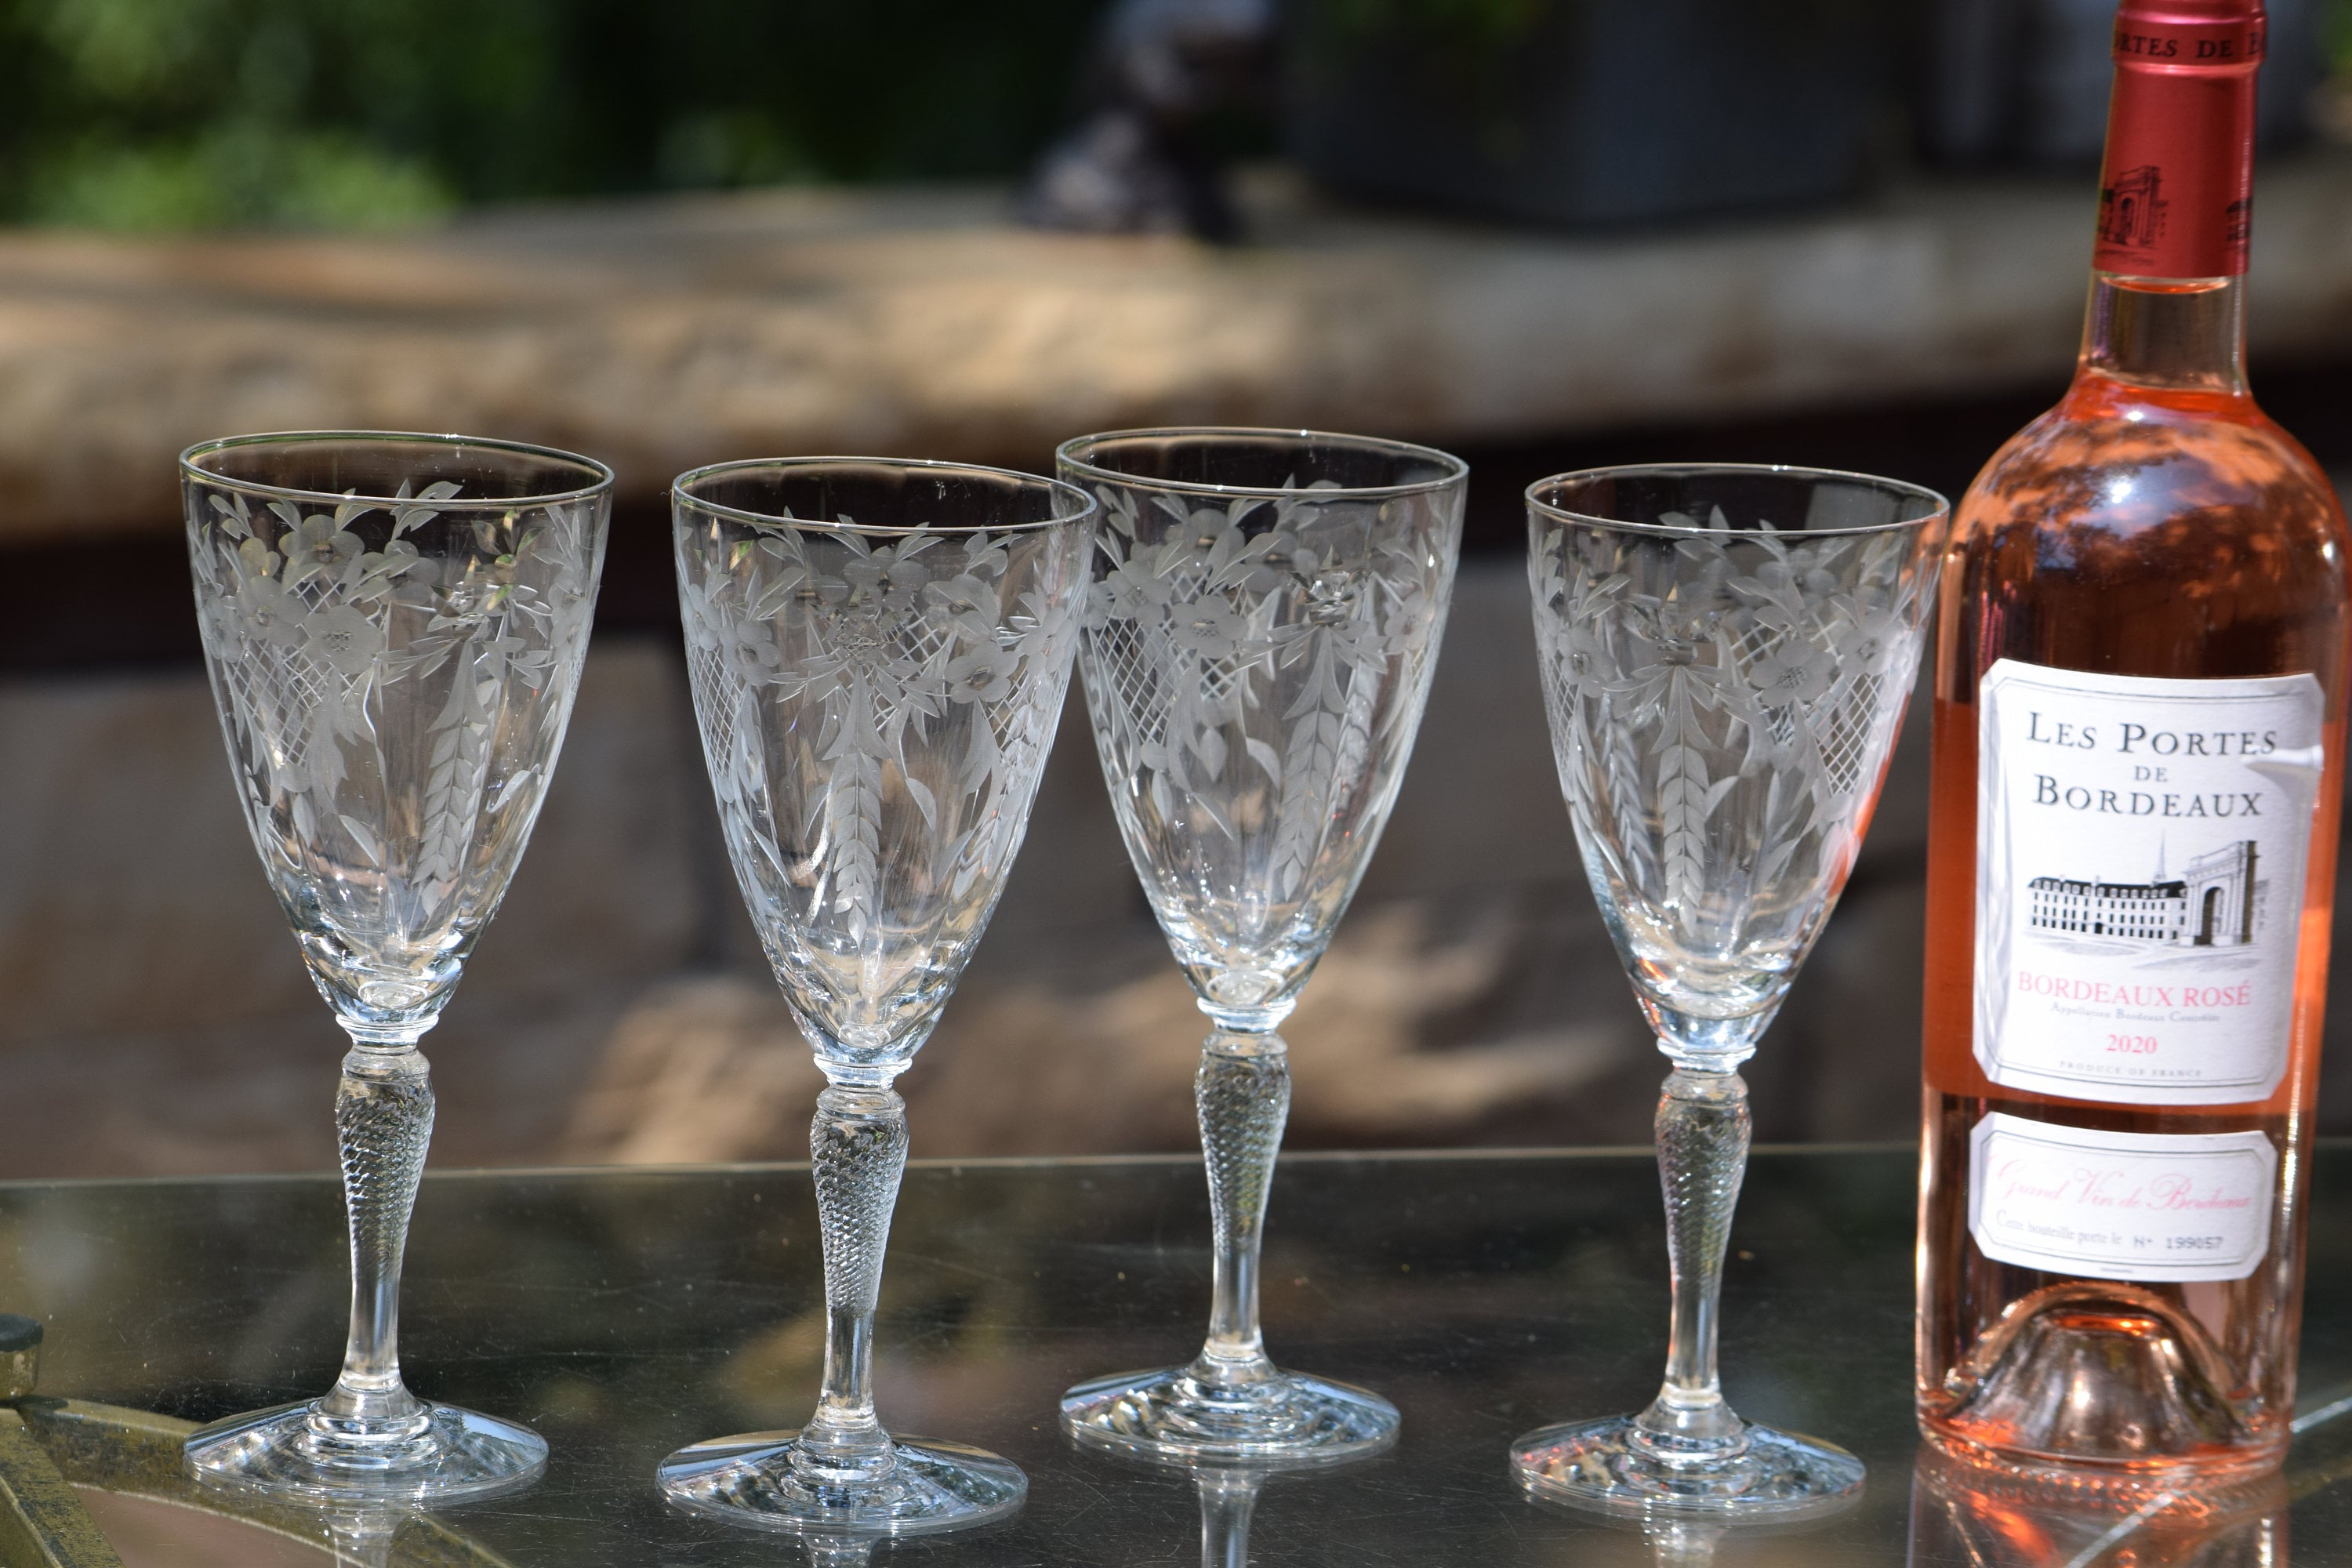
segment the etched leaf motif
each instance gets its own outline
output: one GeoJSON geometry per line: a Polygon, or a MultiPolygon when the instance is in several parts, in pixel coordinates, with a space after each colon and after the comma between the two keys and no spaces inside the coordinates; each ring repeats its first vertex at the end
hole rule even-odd
{"type": "Polygon", "coordinates": [[[504,506],[487,518],[438,506],[460,495],[455,482],[439,481],[380,503],[352,495],[308,509],[282,498],[257,509],[240,493],[205,495],[187,519],[200,621],[243,800],[266,866],[321,986],[339,1007],[430,1013],[455,981],[463,954],[498,901],[539,808],[585,648],[601,526],[593,503],[504,506]]]}
{"type": "Polygon", "coordinates": [[[1539,520],[1528,561],[1544,686],[1563,792],[1612,930],[1635,973],[1682,987],[1680,1003],[1709,1017],[1751,1014],[1778,995],[1843,881],[1916,664],[1922,611],[1916,530],[1859,537],[1739,528],[1714,508],[1704,523],[1684,516],[1679,535],[1539,520]]]}
{"type": "Polygon", "coordinates": [[[1423,701],[1450,588],[1459,511],[1440,493],[1375,504],[1325,487],[1206,504],[1162,492],[1098,484],[1105,519],[1081,646],[1089,713],[1124,837],[1159,920],[1197,981],[1274,995],[1294,993],[1323,949],[1387,811],[1423,701]]]}
{"type": "Polygon", "coordinates": [[[929,1026],[907,1023],[940,1005],[1012,855],[1067,673],[1082,603],[1083,529],[1050,549],[1034,535],[929,528],[879,534],[795,520],[773,525],[711,524],[680,545],[681,605],[698,715],[730,855],[777,973],[821,1051],[854,1056],[914,1049],[929,1026]]]}

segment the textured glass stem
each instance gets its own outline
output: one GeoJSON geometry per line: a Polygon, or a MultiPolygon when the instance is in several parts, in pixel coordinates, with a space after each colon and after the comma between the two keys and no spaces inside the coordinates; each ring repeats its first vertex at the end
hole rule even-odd
{"type": "Polygon", "coordinates": [[[1723,1262],[1748,1149],[1751,1123],[1745,1082],[1735,1070],[1704,1070],[1678,1065],[1667,1076],[1656,1115],[1655,1137],[1667,1217],[1674,1317],[1665,1379],[1656,1400],[1636,1419],[1633,1441],[1661,1461],[1704,1463],[1736,1456],[1747,1447],[1744,1426],[1722,1398],[1717,1378],[1717,1314],[1723,1262]]]}
{"type": "Polygon", "coordinates": [[[1191,1373],[1204,1384],[1231,1386],[1267,1381],[1278,1375],[1264,1354],[1259,1322],[1258,1271],[1263,1228],[1272,1175],[1291,1097],[1286,1044],[1274,1032],[1243,1033],[1216,1030],[1207,1037],[1196,1078],[1196,1102],[1212,1206],[1213,1239],[1213,1307],[1207,1342],[1191,1373]]]}
{"type": "Polygon", "coordinates": [[[814,1487],[857,1485],[887,1475],[895,1464],[889,1439],[876,1418],[872,1384],[873,1331],[889,1226],[907,1157],[908,1133],[903,1100],[888,1088],[835,1084],[820,1093],[810,1142],[820,1220],[827,1313],[824,1379],[818,1406],[792,1453],[793,1468],[814,1487]]]}
{"type": "Polygon", "coordinates": [[[1251,1472],[1207,1468],[1195,1472],[1202,1520],[1202,1568],[1249,1568],[1248,1542],[1252,1511],[1262,1482],[1259,1476],[1251,1472]]]}
{"type": "Polygon", "coordinates": [[[428,1420],[423,1405],[403,1385],[398,1361],[398,1297],[405,1239],[434,1121],[435,1105],[426,1060],[412,1043],[383,1046],[358,1043],[344,1058],[335,1111],[351,1242],[352,1293],[346,1355],[335,1387],[319,1402],[312,1421],[326,1435],[345,1440],[398,1439],[422,1429],[428,1420]]]}

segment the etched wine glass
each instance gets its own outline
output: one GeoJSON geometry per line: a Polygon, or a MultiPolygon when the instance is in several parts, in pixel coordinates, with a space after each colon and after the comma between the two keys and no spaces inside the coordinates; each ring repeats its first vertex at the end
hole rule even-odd
{"type": "Polygon", "coordinates": [[[303,1495],[331,1503],[451,1500],[527,1482],[545,1465],[544,1441],[516,1423],[415,1398],[400,1377],[396,1317],[401,1259],[435,1113],[426,1060],[416,1047],[449,1001],[472,947],[499,904],[538,815],[578,687],[604,548],[613,475],[595,461],[539,447],[449,436],[329,432],[252,437],[204,443],[182,455],[181,472],[198,621],[236,784],[257,849],[314,982],[352,1040],[334,1107],[352,1247],[352,1304],[341,1375],[326,1396],[215,1422],[189,1436],[185,1462],[199,1479],[303,1495]]]}
{"type": "Polygon", "coordinates": [[[673,488],[676,554],[695,710],[730,858],[768,959],[824,1078],[810,1142],[824,1263],[826,1335],[822,1393],[806,1427],[709,1440],[674,1453],[659,1468],[662,1489],[682,1507],[824,1540],[938,1531],[1007,1516],[1022,1504],[1026,1479],[1010,1461],[957,1444],[886,1435],[873,1407],[872,1341],[883,1254],[908,1143],[903,1101],[890,1086],[929,1037],[991,914],[1020,844],[1069,679],[1097,508],[1074,487],[1003,470],[910,460],[807,458],[728,463],[683,474],[673,488]]]}
{"type": "Polygon", "coordinates": [[[1389,815],[1426,698],[1458,554],[1466,465],[1431,448],[1345,436],[1240,428],[1118,432],[1071,440],[1057,454],[1063,477],[1091,490],[1105,509],[1080,658],[1094,734],[1120,828],[1147,898],[1211,1024],[1194,1085],[1213,1215],[1213,1302],[1205,1346],[1187,1365],[1088,1380],[1065,1394],[1063,1425],[1080,1442],[1161,1458],[1338,1460],[1386,1446],[1397,1430],[1394,1406],[1361,1387],[1276,1369],[1261,1344],[1257,1268],[1268,1188],[1289,1100],[1286,1047],[1276,1029],[1291,1010],[1351,898],[1389,815]]]}
{"type": "Polygon", "coordinates": [[[1528,490],[1536,631],[1556,761],[1590,883],[1644,1014],[1671,1064],[1654,1123],[1667,1216],[1674,1310],[1666,1374],[1658,1398],[1639,1415],[1543,1427],[1513,1447],[1512,1466],[1530,1492],[1590,1508],[1650,1516],[1795,1517],[1841,1507],[1863,1485],[1862,1463],[1833,1445],[1741,1421],[1721,1397],[1717,1376],[1717,1316],[1722,1263],[1748,1152],[1750,1121],[1740,1066],[1752,1054],[1843,889],[1870,816],[1911,689],[1937,569],[1948,507],[1934,492],[1892,480],[1804,468],[1695,465],[1596,469],[1543,479],[1528,490]]]}

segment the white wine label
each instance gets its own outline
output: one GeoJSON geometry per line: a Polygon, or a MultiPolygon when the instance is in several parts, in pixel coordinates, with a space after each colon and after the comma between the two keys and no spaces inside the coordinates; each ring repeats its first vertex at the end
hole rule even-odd
{"type": "Polygon", "coordinates": [[[2177,680],[2095,674],[2000,659],[1980,680],[1974,1050],[1988,1078],[2002,1086],[2099,1102],[2158,1105],[2234,1103],[2266,1099],[2285,1073],[2313,805],[2321,773],[2323,697],[2315,677],[2177,680]]]}
{"type": "Polygon", "coordinates": [[[2243,1279],[2258,1268],[2269,1250],[2277,1161],[2275,1147],[2261,1131],[2193,1135],[2141,1134],[2056,1125],[1991,1111],[1972,1131],[1969,1173],[1969,1227],[1977,1246],[1986,1256],[2011,1264],[2057,1273],[2122,1281],[2181,1282],[2243,1279]]]}

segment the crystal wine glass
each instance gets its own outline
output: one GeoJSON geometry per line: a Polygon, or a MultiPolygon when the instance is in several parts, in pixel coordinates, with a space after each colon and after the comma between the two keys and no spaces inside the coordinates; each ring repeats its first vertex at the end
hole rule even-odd
{"type": "Polygon", "coordinates": [[[1398,1415],[1387,1400],[1353,1385],[1277,1370],[1265,1356],[1259,1330],[1257,1266],[1268,1187],[1290,1096],[1286,1044],[1275,1030],[1295,1004],[1358,884],[1391,806],[1428,690],[1458,552],[1466,465],[1443,452],[1391,442],[1307,432],[1199,429],[1110,433],[1069,441],[1058,452],[1061,474],[1099,498],[1105,513],[1080,658],[1095,738],[1124,839],[1150,905],[1212,1024],[1194,1085],[1214,1223],[1213,1297],[1206,1346],[1188,1365],[1088,1380],[1064,1396],[1063,1425],[1080,1442],[1169,1459],[1346,1458],[1392,1441],[1398,1415]]]}
{"type": "Polygon", "coordinates": [[[1717,1313],[1722,1265],[1751,1125],[1739,1066],[1751,1055],[1844,885],[1876,797],[1916,668],[1948,508],[1931,490],[1863,476],[1798,468],[1692,465],[1595,469],[1541,480],[1528,491],[1536,629],[1557,764],[1590,881],[1643,1012],[1671,1064],[1654,1124],[1667,1215],[1674,1309],[1666,1376],[1655,1402],[1637,1415],[1547,1426],[1519,1439],[1512,1465],[1530,1492],[1591,1508],[1652,1516],[1784,1517],[1836,1508],[1863,1484],[1861,1462],[1833,1445],[1741,1421],[1722,1399],[1717,1377],[1717,1313]]]}
{"type": "Polygon", "coordinates": [[[600,463],[548,449],[458,437],[309,432],[205,442],[182,455],[181,471],[199,625],[234,774],[254,842],[315,983],[351,1039],[335,1107],[352,1249],[352,1302],[343,1371],[324,1397],[219,1421],[190,1436],[185,1460],[197,1478],[346,1503],[450,1500],[521,1485],[544,1467],[546,1444],[522,1426],[413,1396],[398,1370],[396,1317],[402,1254],[433,1121],[434,1100],[418,1039],[438,1021],[475,942],[499,906],[540,809],[578,686],[604,547],[613,475],[600,463]]]}
{"type": "Polygon", "coordinates": [[[930,1033],[991,914],[1019,846],[1069,679],[1097,510],[1070,485],[995,469],[897,459],[805,458],[723,464],[681,475],[673,491],[677,569],[696,711],[728,850],[766,955],[826,1080],[811,1132],[828,1309],[823,1392],[805,1428],[703,1441],[670,1456],[658,1473],[667,1496],[697,1511],[825,1538],[927,1533],[1002,1518],[1020,1507],[1027,1482],[1012,1463],[968,1447],[886,1435],[875,1415],[871,1375],[874,1321],[887,1236],[908,1144],[903,1101],[890,1088],[930,1033]]]}

